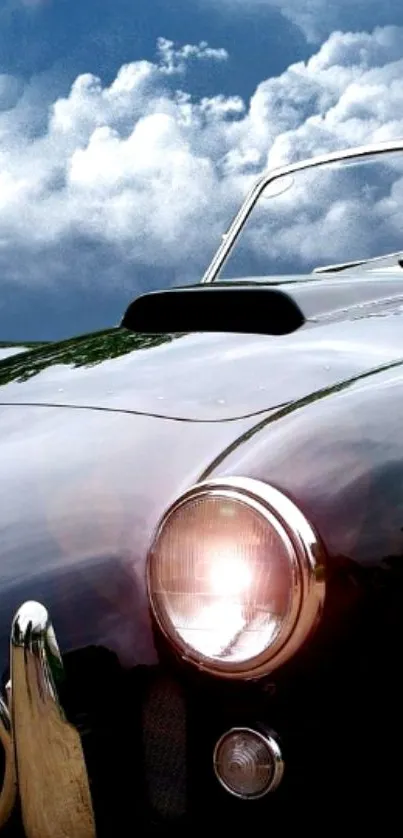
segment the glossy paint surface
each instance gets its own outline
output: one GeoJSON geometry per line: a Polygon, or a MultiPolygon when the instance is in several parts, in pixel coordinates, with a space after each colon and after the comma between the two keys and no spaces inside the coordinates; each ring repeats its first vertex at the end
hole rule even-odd
{"type": "Polygon", "coordinates": [[[0,659],[7,655],[9,628],[14,612],[25,599],[41,601],[52,615],[62,651],[91,643],[100,643],[118,652],[122,661],[128,664],[155,662],[145,591],[145,557],[154,529],[166,507],[180,492],[198,480],[201,470],[232,441],[252,424],[251,419],[233,423],[190,423],[95,410],[28,406],[1,406],[0,411],[0,456],[2,479],[0,488],[0,659]]]}
{"type": "Polygon", "coordinates": [[[230,445],[207,471],[203,477],[245,475],[265,480],[295,499],[324,540],[328,553],[334,557],[343,556],[369,568],[395,563],[400,565],[403,547],[403,364],[393,363],[376,373],[356,377],[355,381],[324,390],[277,411],[263,419],[234,446],[230,445]]]}
{"type": "Polygon", "coordinates": [[[0,344],[0,361],[6,358],[20,353],[26,351],[26,347],[19,346],[17,347],[12,345],[8,346],[4,344],[0,344]]]}
{"type": "Polygon", "coordinates": [[[403,279],[399,276],[395,281],[366,278],[354,282],[329,277],[286,284],[282,286],[301,306],[308,319],[302,328],[290,335],[272,336],[207,333],[172,335],[142,335],[116,329],[41,348],[7,360],[0,364],[0,403],[84,406],[127,411],[171,418],[206,421],[231,420],[261,412],[306,396],[325,387],[329,387],[403,357],[402,323],[403,309],[403,279]]]}
{"type": "Polygon", "coordinates": [[[40,600],[51,613],[62,652],[96,642],[116,651],[124,665],[151,664],[157,662],[145,593],[145,558],[155,527],[168,505],[192,484],[209,475],[238,474],[265,479],[291,496],[314,524],[334,564],[368,572],[385,568],[392,583],[400,574],[403,539],[403,313],[398,299],[378,306],[331,310],[288,338],[228,335],[138,336],[122,331],[111,331],[44,348],[0,363],[0,661],[7,661],[9,629],[14,612],[25,599],[40,600]]]}

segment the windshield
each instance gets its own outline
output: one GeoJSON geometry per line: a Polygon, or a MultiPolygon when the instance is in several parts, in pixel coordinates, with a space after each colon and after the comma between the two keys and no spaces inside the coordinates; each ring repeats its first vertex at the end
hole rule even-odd
{"type": "Polygon", "coordinates": [[[260,278],[270,275],[310,274],[316,269],[329,266],[363,270],[362,262],[389,254],[389,259],[364,266],[366,270],[403,270],[399,264],[403,256],[403,149],[328,163],[285,174],[275,179],[264,188],[250,213],[219,274],[220,279],[248,277],[260,278]]]}

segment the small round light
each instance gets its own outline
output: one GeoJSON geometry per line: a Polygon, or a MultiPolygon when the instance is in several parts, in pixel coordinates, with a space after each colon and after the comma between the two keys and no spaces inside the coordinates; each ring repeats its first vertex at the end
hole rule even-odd
{"type": "Polygon", "coordinates": [[[247,728],[233,728],[223,735],[216,744],[213,758],[215,775],[223,787],[230,793],[237,797],[244,799],[258,799],[273,791],[278,787],[283,775],[284,765],[280,748],[278,743],[272,734],[264,734],[258,731],[247,728]]]}
{"type": "Polygon", "coordinates": [[[159,627],[185,659],[212,673],[231,678],[253,678],[265,675],[293,654],[311,630],[321,609],[324,590],[319,542],[305,518],[290,500],[272,487],[252,479],[227,478],[195,486],[168,510],[159,527],[148,558],[148,589],[151,606],[159,627]]]}

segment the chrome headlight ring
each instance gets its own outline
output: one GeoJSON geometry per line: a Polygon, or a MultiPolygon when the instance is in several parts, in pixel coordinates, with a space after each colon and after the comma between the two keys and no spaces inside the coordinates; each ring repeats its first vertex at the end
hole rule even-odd
{"type": "Polygon", "coordinates": [[[148,557],[147,580],[151,608],[159,628],[183,659],[205,671],[223,678],[245,680],[263,677],[290,659],[312,632],[322,612],[325,594],[324,566],[325,556],[320,540],[305,516],[289,498],[272,486],[252,478],[226,477],[211,480],[195,485],[169,508],[159,525],[148,557]],[[232,509],[235,525],[224,525],[222,539],[219,519],[222,507],[230,517],[232,509]],[[211,592],[221,568],[222,592],[211,592]],[[238,631],[229,628],[236,612],[241,617],[238,631]],[[250,587],[252,579],[254,593],[236,590],[237,586],[250,587]],[[253,557],[242,556],[242,549],[249,550],[253,557]],[[220,642],[218,635],[227,638],[227,644],[220,642]],[[253,540],[255,551],[249,549],[253,540]]]}

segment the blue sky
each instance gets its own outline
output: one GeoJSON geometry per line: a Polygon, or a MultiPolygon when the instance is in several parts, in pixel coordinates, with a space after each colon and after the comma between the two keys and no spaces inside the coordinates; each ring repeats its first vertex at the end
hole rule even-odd
{"type": "Polygon", "coordinates": [[[129,300],[141,289],[199,278],[222,232],[254,176],[268,165],[342,146],[403,135],[403,6],[399,0],[366,0],[329,2],[321,0],[197,0],[147,0],[0,0],[0,271],[2,286],[0,301],[0,340],[55,338],[116,323],[129,300]]]}
{"type": "Polygon", "coordinates": [[[213,3],[184,0],[147,0],[55,0],[24,7],[21,2],[14,2],[3,14],[5,19],[0,37],[1,72],[21,75],[26,79],[33,75],[51,70],[57,73],[61,86],[67,87],[79,73],[91,72],[100,76],[106,85],[111,82],[122,64],[142,59],[154,59],[156,40],[162,36],[180,44],[197,43],[201,40],[223,47],[230,53],[230,61],[223,67],[207,68],[207,73],[190,73],[188,83],[193,95],[210,95],[215,93],[236,94],[248,97],[265,74],[282,72],[291,62],[308,56],[310,51],[300,27],[291,25],[279,11],[268,6],[257,13],[240,10],[235,15],[213,3]]]}

